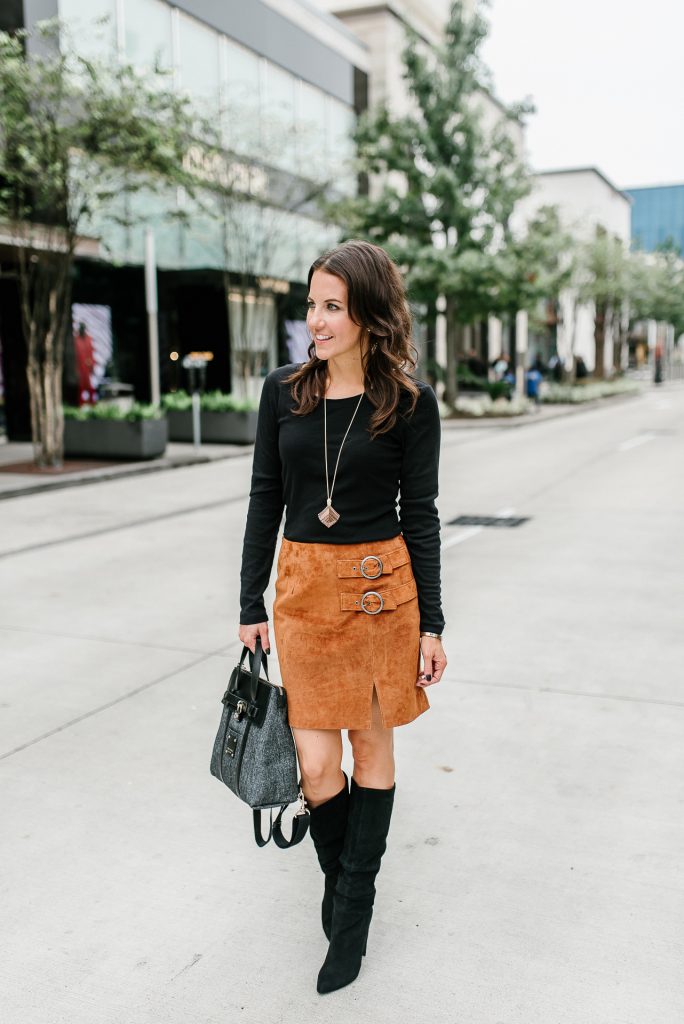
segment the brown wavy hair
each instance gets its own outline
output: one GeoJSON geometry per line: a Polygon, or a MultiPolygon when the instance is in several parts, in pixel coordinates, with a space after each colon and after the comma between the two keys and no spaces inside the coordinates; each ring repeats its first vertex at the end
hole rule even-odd
{"type": "MultiPolygon", "coordinates": [[[[381,247],[363,240],[349,240],[326,252],[316,259],[309,270],[308,287],[316,270],[323,270],[340,278],[347,286],[349,315],[353,322],[369,331],[368,347],[362,357],[365,392],[375,408],[369,423],[371,439],[392,429],[396,422],[402,392],[408,392],[411,402],[408,413],[413,413],[419,394],[418,387],[410,375],[416,368],[417,352],[412,342],[412,318],[402,277],[395,263],[381,247]]],[[[297,403],[292,411],[296,415],[306,415],[315,409],[324,395],[328,376],[326,362],[316,356],[316,346],[313,340],[308,349],[309,359],[283,382],[290,383],[293,397],[297,403]]]]}

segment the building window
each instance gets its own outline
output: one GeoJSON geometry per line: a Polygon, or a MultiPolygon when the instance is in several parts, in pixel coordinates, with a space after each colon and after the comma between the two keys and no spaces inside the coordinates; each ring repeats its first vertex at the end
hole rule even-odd
{"type": "MultiPolygon", "coordinates": [[[[125,59],[141,70],[151,70],[156,65],[170,72],[173,68],[171,8],[161,0],[125,0],[124,15],[125,41],[125,59]]],[[[167,87],[172,87],[170,78],[167,87]]]]}
{"type": "Polygon", "coordinates": [[[258,150],[260,143],[260,83],[259,58],[252,52],[224,37],[221,84],[221,98],[224,144],[236,153],[252,154],[258,150]]]}
{"type": "Polygon", "coordinates": [[[346,194],[354,194],[356,190],[356,183],[355,176],[352,166],[352,160],[354,156],[354,146],[352,135],[355,123],[355,118],[353,109],[329,96],[327,121],[328,131],[328,146],[329,172],[338,189],[346,194]]]}
{"type": "Polygon", "coordinates": [[[305,82],[301,82],[299,91],[298,142],[298,173],[312,181],[324,181],[328,174],[326,104],[326,95],[320,90],[305,82]]]}
{"type": "Polygon", "coordinates": [[[58,11],[60,19],[66,22],[69,35],[67,42],[73,45],[77,52],[84,57],[104,57],[113,56],[116,51],[116,0],[90,0],[86,6],[82,0],[59,0],[58,11]],[[99,23],[101,19],[108,19],[99,23]]]}
{"type": "Polygon", "coordinates": [[[194,100],[199,111],[204,114],[214,114],[218,111],[219,93],[219,38],[218,34],[198,21],[181,13],[179,17],[179,55],[180,89],[194,100]]]}
{"type": "Polygon", "coordinates": [[[295,116],[295,80],[294,76],[268,61],[263,61],[263,97],[261,106],[262,138],[262,146],[265,156],[270,164],[295,173],[297,170],[297,150],[295,116]]]}

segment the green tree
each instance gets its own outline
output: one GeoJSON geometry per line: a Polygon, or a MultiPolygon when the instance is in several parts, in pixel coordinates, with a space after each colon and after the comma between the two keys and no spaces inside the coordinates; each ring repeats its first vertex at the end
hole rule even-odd
{"type": "Polygon", "coordinates": [[[507,226],[504,244],[494,257],[494,275],[495,283],[491,299],[490,312],[508,322],[511,331],[510,352],[516,351],[514,333],[517,311],[525,310],[530,314],[535,325],[540,328],[539,312],[542,303],[557,300],[561,292],[570,284],[574,271],[574,253],[572,236],[562,228],[557,208],[553,206],[542,206],[525,226],[524,231],[513,231],[507,226]]]}
{"type": "Polygon", "coordinates": [[[69,50],[65,27],[54,21],[38,25],[35,43],[27,58],[28,33],[0,34],[0,216],[8,222],[16,246],[23,329],[25,334],[34,454],[38,466],[60,465],[63,455],[62,376],[65,341],[70,325],[72,273],[77,242],[84,232],[116,210],[120,196],[167,183],[182,184],[191,192],[195,178],[184,169],[184,155],[197,124],[187,100],[175,94],[160,71],[144,78],[130,66],[113,60],[86,59],[69,50]]]}
{"type": "Polygon", "coordinates": [[[594,303],[595,378],[603,379],[605,375],[604,359],[606,334],[611,330],[619,337],[624,306],[629,297],[629,255],[621,239],[599,228],[594,238],[578,247],[577,292],[580,303],[594,303]]]}
{"type": "Polygon", "coordinates": [[[641,314],[670,324],[675,328],[675,338],[684,333],[684,263],[676,243],[662,245],[652,256],[648,263],[648,286],[646,292],[646,302],[642,307],[641,314]]]}
{"type": "Polygon", "coordinates": [[[385,105],[368,111],[359,119],[355,136],[358,152],[358,171],[370,177],[371,192],[327,207],[333,219],[344,225],[346,238],[361,235],[386,246],[406,273],[411,299],[423,303],[433,317],[437,295],[446,298],[447,352],[447,401],[456,400],[459,327],[484,317],[491,308],[492,291],[496,288],[496,252],[516,202],[529,191],[528,176],[517,156],[510,125],[532,109],[523,103],[505,110],[491,131],[484,125],[483,94],[489,77],[478,52],[488,29],[480,14],[468,15],[461,0],[452,4],[442,47],[429,51],[413,30],[407,28],[407,42],[403,52],[404,74],[413,109],[404,116],[394,116],[385,105]]]}

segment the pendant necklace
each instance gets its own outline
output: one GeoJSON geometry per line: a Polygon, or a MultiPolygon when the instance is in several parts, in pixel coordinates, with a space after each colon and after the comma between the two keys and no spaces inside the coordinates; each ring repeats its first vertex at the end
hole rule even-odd
{"type": "Polygon", "coordinates": [[[327,413],[326,398],[324,394],[324,432],[326,485],[327,501],[326,507],[318,514],[319,520],[328,528],[332,527],[340,518],[340,514],[332,507],[332,495],[333,491],[342,448],[365,393],[366,392],[362,392],[344,436],[342,440],[338,454],[331,487],[329,481],[328,462],[327,419],[327,413]]]}

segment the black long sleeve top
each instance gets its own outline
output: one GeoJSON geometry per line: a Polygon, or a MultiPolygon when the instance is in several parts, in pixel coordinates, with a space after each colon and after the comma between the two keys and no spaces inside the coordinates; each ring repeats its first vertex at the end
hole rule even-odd
{"type": "MultiPolygon", "coordinates": [[[[286,509],[284,537],[294,542],[347,544],[389,539],[402,532],[410,555],[418,593],[421,629],[441,633],[444,626],[441,604],[440,565],[440,522],[436,506],[441,426],[436,396],[429,385],[412,377],[420,392],[413,415],[407,419],[409,393],[402,393],[395,427],[371,440],[367,425],[375,408],[364,394],[342,450],[331,503],[341,518],[329,529],[317,518],[327,501],[324,452],[323,401],[307,416],[292,415],[294,403],[289,386],[282,381],[302,364],[287,364],[267,374],[260,402],[241,570],[241,625],[255,624],[267,620],[263,594],[269,582],[282,515],[286,509]]],[[[339,447],[358,401],[358,396],[327,400],[328,462],[331,485],[339,447]]]]}

